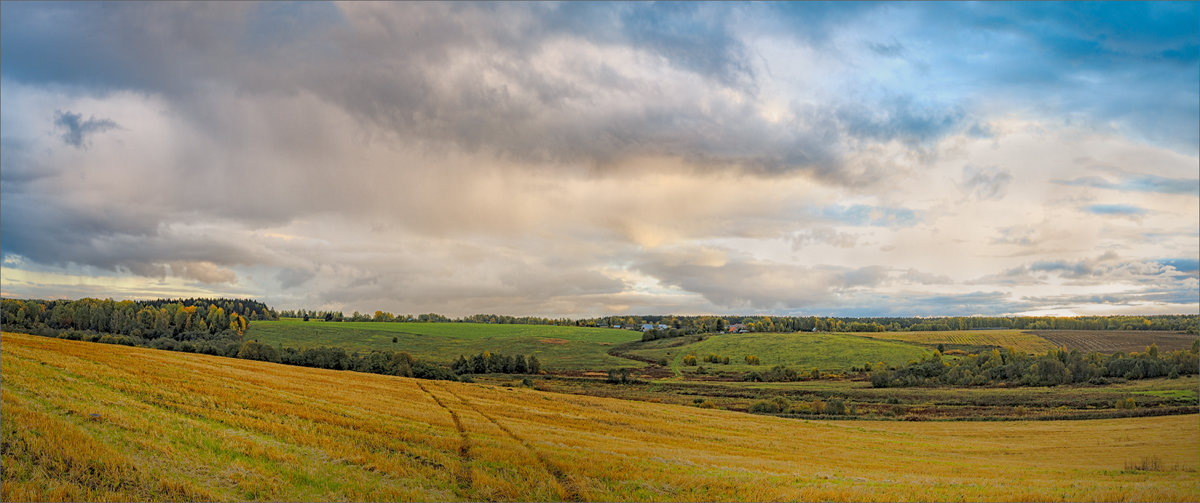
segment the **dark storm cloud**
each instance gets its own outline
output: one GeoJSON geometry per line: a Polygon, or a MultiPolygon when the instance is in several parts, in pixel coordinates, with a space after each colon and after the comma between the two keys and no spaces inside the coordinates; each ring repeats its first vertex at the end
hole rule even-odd
{"type": "Polygon", "coordinates": [[[61,137],[66,144],[81,149],[86,149],[88,136],[121,127],[115,122],[108,119],[99,119],[92,117],[84,120],[81,114],[57,111],[55,113],[54,124],[64,130],[61,137]]]}

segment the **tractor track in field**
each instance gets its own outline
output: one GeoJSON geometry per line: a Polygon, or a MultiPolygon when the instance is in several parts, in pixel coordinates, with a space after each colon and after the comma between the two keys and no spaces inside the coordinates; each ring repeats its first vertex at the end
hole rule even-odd
{"type": "MultiPolygon", "coordinates": [[[[461,462],[458,472],[456,474],[456,480],[460,486],[467,490],[472,488],[472,478],[470,465],[471,459],[471,444],[468,434],[457,413],[446,405],[435,395],[418,380],[414,380],[419,388],[428,395],[441,407],[449,413],[453,421],[455,427],[460,435],[461,440],[458,452],[461,462]]],[[[451,394],[457,398],[457,395],[451,394]]]]}
{"type": "Polygon", "coordinates": [[[488,414],[484,412],[472,403],[461,396],[445,388],[440,388],[453,396],[465,405],[492,423],[510,437],[526,448],[546,471],[553,476],[562,490],[564,501],[585,501],[577,485],[559,466],[549,460],[545,455],[526,440],[488,414]]]}

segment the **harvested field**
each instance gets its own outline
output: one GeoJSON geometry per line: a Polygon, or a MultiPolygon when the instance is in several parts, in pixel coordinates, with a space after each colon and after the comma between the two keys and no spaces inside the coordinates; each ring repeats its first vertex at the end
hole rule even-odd
{"type": "Polygon", "coordinates": [[[1196,415],[1101,420],[982,423],[837,422],[766,417],[734,412],[496,387],[294,367],[250,361],[4,333],[2,346],[2,500],[7,501],[50,500],[590,500],[723,500],[736,501],[829,500],[1050,500],[1195,501],[1200,499],[1200,424],[1196,415]]]}
{"type": "Polygon", "coordinates": [[[1173,332],[1149,331],[1093,331],[1071,330],[1030,331],[1030,332],[1051,342],[1056,346],[1088,352],[1092,351],[1104,353],[1125,352],[1142,352],[1152,344],[1157,345],[1159,351],[1169,351],[1189,349],[1198,336],[1173,332]]]}

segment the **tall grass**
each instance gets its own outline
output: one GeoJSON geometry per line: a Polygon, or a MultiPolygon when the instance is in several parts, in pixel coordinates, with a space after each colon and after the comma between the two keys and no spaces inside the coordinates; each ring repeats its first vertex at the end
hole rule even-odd
{"type": "Polygon", "coordinates": [[[853,422],[845,424],[763,417],[727,411],[540,392],[528,389],[417,380],[115,346],[106,346],[5,333],[0,349],[1,500],[560,500],[575,497],[587,500],[1125,500],[1194,501],[1199,499],[1196,450],[1200,447],[1200,425],[1196,415],[1074,422],[953,423],[853,422]],[[1160,460],[1157,470],[1126,470],[1126,463],[1151,455],[1160,460]]]}

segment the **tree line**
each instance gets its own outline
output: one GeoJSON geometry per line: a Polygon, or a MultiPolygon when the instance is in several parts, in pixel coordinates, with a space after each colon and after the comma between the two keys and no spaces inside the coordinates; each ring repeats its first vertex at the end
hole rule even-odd
{"type": "Polygon", "coordinates": [[[956,359],[944,358],[939,351],[923,356],[920,360],[898,368],[890,368],[878,363],[869,375],[873,387],[898,387],[932,385],[974,386],[999,384],[1031,386],[1041,386],[1077,383],[1105,384],[1112,379],[1135,379],[1192,375],[1200,373],[1200,340],[1196,340],[1190,350],[1159,352],[1154,344],[1144,352],[1128,354],[1120,352],[1109,355],[1094,352],[1086,353],[1075,350],[1053,350],[1041,355],[1032,355],[997,349],[956,359]]]}
{"type": "Polygon", "coordinates": [[[0,300],[0,313],[4,329],[55,335],[60,331],[69,330],[126,336],[149,340],[165,337],[187,340],[208,339],[227,331],[241,338],[252,320],[277,319],[277,314],[263,303],[244,299],[169,299],[141,301],[84,298],[77,300],[24,300],[6,299],[0,300]]]}
{"type": "Polygon", "coordinates": [[[336,321],[390,322],[430,322],[545,325],[640,329],[645,324],[654,325],[653,334],[645,337],[649,340],[703,333],[726,332],[732,327],[751,332],[873,332],[896,331],[939,331],[983,329],[1056,330],[1149,330],[1200,333],[1200,316],[1192,315],[1037,317],[983,317],[975,316],[953,317],[871,317],[867,318],[800,316],[731,316],[624,315],[579,319],[483,314],[452,318],[434,313],[411,315],[397,315],[384,311],[377,311],[372,315],[355,312],[349,317],[338,311],[312,311],[301,309],[279,311],[280,317],[336,321]]]}

